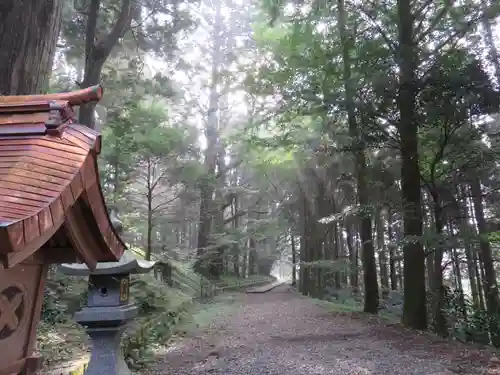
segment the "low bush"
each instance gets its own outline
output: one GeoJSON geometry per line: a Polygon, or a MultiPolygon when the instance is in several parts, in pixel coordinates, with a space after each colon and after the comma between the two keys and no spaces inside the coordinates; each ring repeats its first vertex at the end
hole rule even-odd
{"type": "Polygon", "coordinates": [[[155,346],[166,342],[169,337],[174,333],[175,329],[187,307],[192,301],[192,297],[178,290],[170,288],[150,275],[135,276],[131,280],[131,295],[134,302],[139,306],[139,314],[130,327],[126,331],[122,340],[122,346],[126,362],[128,363],[129,367],[136,369],[145,365],[152,359],[153,350],[155,346]]]}

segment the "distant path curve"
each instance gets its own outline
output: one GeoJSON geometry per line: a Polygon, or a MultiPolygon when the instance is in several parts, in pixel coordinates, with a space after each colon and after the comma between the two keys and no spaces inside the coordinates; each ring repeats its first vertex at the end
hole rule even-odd
{"type": "Polygon", "coordinates": [[[337,314],[329,312],[309,299],[298,294],[286,285],[280,285],[267,293],[259,294],[234,293],[239,307],[230,314],[217,318],[213,325],[195,337],[185,339],[180,346],[166,355],[149,374],[188,375],[327,375],[391,375],[500,374],[500,360],[493,356],[493,351],[454,342],[445,342],[427,334],[420,334],[387,324],[376,318],[369,318],[361,314],[337,314]]]}

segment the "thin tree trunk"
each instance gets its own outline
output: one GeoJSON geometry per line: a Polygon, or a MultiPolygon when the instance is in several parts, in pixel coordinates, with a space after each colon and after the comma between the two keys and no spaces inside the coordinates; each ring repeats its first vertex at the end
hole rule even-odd
{"type": "Polygon", "coordinates": [[[475,263],[476,256],[475,255],[475,251],[469,239],[471,234],[469,230],[468,220],[469,218],[469,210],[467,206],[468,201],[467,198],[467,193],[464,187],[461,188],[460,185],[457,185],[458,211],[460,216],[457,220],[459,223],[460,234],[463,239],[467,263],[467,267],[470,284],[471,294],[474,307],[478,308],[480,304],[479,297],[475,263]]]}
{"type": "Polygon", "coordinates": [[[254,238],[252,236],[249,240],[249,248],[248,269],[248,276],[256,274],[257,258],[256,242],[254,238]]]}
{"type": "Polygon", "coordinates": [[[148,206],[147,217],[147,242],[145,254],[145,260],[151,260],[152,248],[152,229],[153,219],[152,214],[153,216],[152,201],[152,186],[151,188],[152,183],[151,178],[152,180],[152,170],[151,161],[152,160],[148,159],[147,164],[147,202],[148,206]]]}
{"type": "Polygon", "coordinates": [[[459,293],[460,310],[464,319],[467,319],[467,312],[465,304],[465,300],[461,274],[460,261],[457,250],[456,248],[453,248],[452,251],[455,281],[456,287],[459,293]]]}
{"type": "Polygon", "coordinates": [[[385,230],[383,212],[381,211],[377,213],[376,229],[377,231],[377,247],[379,259],[380,276],[382,289],[382,295],[385,299],[389,292],[389,277],[388,270],[386,249],[384,236],[385,230]]]}
{"type": "Polygon", "coordinates": [[[301,222],[302,230],[300,242],[300,292],[306,296],[309,292],[309,267],[307,263],[309,259],[308,248],[309,237],[308,228],[309,223],[308,212],[308,204],[307,197],[304,191],[302,189],[300,193],[301,197],[301,222]]]}
{"type": "MultiPolygon", "coordinates": [[[[232,245],[232,253],[233,271],[236,277],[240,279],[240,252],[239,243],[237,242],[232,245]]],[[[238,206],[239,201],[237,196],[234,196],[231,203],[231,215],[234,216],[236,215],[239,209],[239,204],[238,206]]],[[[233,231],[237,231],[239,227],[239,218],[236,218],[233,222],[233,231]]]]}
{"type": "Polygon", "coordinates": [[[367,187],[367,182],[365,152],[365,148],[359,131],[355,113],[356,109],[354,101],[355,97],[355,88],[353,80],[351,76],[351,60],[350,56],[355,44],[354,36],[349,33],[346,28],[347,14],[345,7],[344,0],[338,0],[338,24],[340,39],[342,47],[343,69],[343,76],[345,95],[345,106],[347,111],[349,132],[354,144],[355,169],[357,181],[357,188],[358,200],[363,212],[360,217],[361,223],[361,228],[360,233],[361,239],[363,272],[365,293],[364,294],[364,311],[369,313],[378,314],[379,295],[375,255],[374,247],[372,237],[372,222],[371,217],[367,212],[369,204],[369,199],[367,187]]]}
{"type": "Polygon", "coordinates": [[[433,293],[433,323],[435,332],[442,336],[447,336],[448,332],[446,320],[443,310],[443,306],[445,294],[445,291],[443,282],[442,265],[444,250],[444,245],[441,237],[443,233],[444,224],[443,221],[443,215],[440,197],[436,191],[431,191],[431,195],[434,203],[434,218],[435,232],[440,237],[437,244],[434,249],[434,269],[432,281],[433,293]]]}
{"type": "MultiPolygon", "coordinates": [[[[396,254],[397,259],[397,272],[398,284],[400,288],[404,288],[403,278],[403,257],[398,246],[398,250],[396,254]]],[[[397,241],[400,242],[403,236],[402,231],[403,233],[402,225],[398,223],[396,226],[396,232],[395,230],[397,241]]]]}
{"type": "MultiPolygon", "coordinates": [[[[338,262],[340,257],[340,248],[339,235],[338,224],[336,221],[334,224],[332,236],[333,246],[334,251],[333,258],[334,260],[338,262]]],[[[335,287],[336,289],[340,289],[342,287],[340,271],[339,272],[338,267],[339,266],[335,267],[334,276],[335,287]]]]}
{"type": "Polygon", "coordinates": [[[346,242],[348,247],[350,263],[351,263],[350,270],[350,283],[352,288],[355,289],[359,288],[358,265],[358,259],[356,246],[354,244],[354,239],[352,233],[351,225],[347,224],[346,230],[347,236],[346,242]]]}
{"type": "Polygon", "coordinates": [[[390,272],[391,290],[397,290],[398,286],[397,278],[395,254],[396,249],[396,245],[394,243],[393,231],[392,224],[393,226],[392,219],[392,213],[390,208],[387,213],[387,232],[389,243],[389,253],[390,259],[389,264],[390,272]]]}
{"type": "Polygon", "coordinates": [[[293,234],[293,230],[290,230],[291,252],[292,250],[292,286],[296,286],[296,281],[297,283],[296,276],[296,250],[295,239],[293,234]]]}
{"type": "Polygon", "coordinates": [[[481,253],[480,252],[476,252],[476,257],[474,260],[474,264],[476,279],[476,283],[478,290],[479,302],[479,306],[482,310],[486,310],[486,304],[484,298],[484,292],[482,287],[483,283],[483,280],[485,280],[485,274],[482,260],[481,253]]]}
{"type": "MultiPolygon", "coordinates": [[[[485,278],[483,282],[487,308],[488,312],[491,316],[498,316],[500,309],[498,298],[498,288],[496,278],[496,276],[490,244],[486,237],[487,233],[486,223],[483,209],[481,185],[479,179],[473,179],[471,182],[471,193],[474,204],[474,209],[478,230],[480,237],[479,243],[483,266],[484,266],[485,278]]],[[[500,346],[500,333],[497,327],[492,325],[490,333],[493,345],[497,347],[500,346]]]]}

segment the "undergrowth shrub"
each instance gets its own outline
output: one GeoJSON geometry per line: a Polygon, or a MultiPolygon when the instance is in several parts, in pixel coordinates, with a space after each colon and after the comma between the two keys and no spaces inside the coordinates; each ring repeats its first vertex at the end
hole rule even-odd
{"type": "Polygon", "coordinates": [[[461,341],[468,341],[486,344],[490,344],[489,333],[493,330],[500,331],[500,317],[491,315],[486,310],[476,307],[469,296],[461,294],[460,291],[447,288],[446,293],[443,310],[448,322],[450,335],[455,338],[461,341]]]}
{"type": "Polygon", "coordinates": [[[159,344],[164,344],[172,335],[187,306],[191,301],[191,297],[179,291],[169,288],[164,284],[158,281],[150,275],[142,275],[131,278],[131,295],[134,301],[139,307],[138,317],[126,331],[122,340],[122,347],[126,362],[132,368],[136,369],[144,366],[152,360],[153,349],[159,344]]]}
{"type": "MultiPolygon", "coordinates": [[[[165,343],[172,335],[187,306],[193,298],[179,290],[168,287],[165,283],[157,280],[151,275],[134,275],[131,279],[131,299],[138,307],[138,317],[132,321],[122,338],[122,348],[127,362],[131,368],[138,368],[147,364],[152,357],[152,350],[159,344],[165,343]]],[[[39,334],[38,341],[39,347],[47,356],[46,361],[60,360],[70,355],[66,353],[62,353],[59,347],[69,329],[78,331],[82,336],[86,337],[83,328],[74,323],[72,319],[73,314],[87,304],[87,278],[81,277],[71,277],[57,273],[47,282],[44,293],[44,301],[41,314],[41,321],[38,328],[39,334]]],[[[73,332],[70,336],[76,336],[73,332]]]]}
{"type": "Polygon", "coordinates": [[[41,314],[41,321],[48,324],[62,323],[67,322],[76,311],[86,304],[87,300],[87,279],[80,277],[71,277],[58,273],[47,281],[44,290],[44,299],[41,314]]]}
{"type": "MultiPolygon", "coordinates": [[[[131,368],[136,369],[143,367],[151,360],[154,349],[164,344],[176,331],[179,321],[187,316],[187,310],[194,298],[201,298],[201,277],[195,274],[188,265],[180,264],[174,264],[171,275],[172,287],[165,282],[157,279],[151,274],[131,276],[131,301],[139,307],[138,317],[133,320],[127,328],[122,338],[122,348],[126,361],[131,368]]],[[[41,319],[39,327],[38,345],[44,354],[47,363],[57,363],[72,357],[70,352],[76,350],[76,344],[80,350],[77,355],[81,356],[88,349],[85,330],[71,319],[73,314],[87,304],[88,282],[86,277],[71,277],[57,273],[47,280],[41,319]],[[60,353],[63,341],[67,343],[68,353],[60,353]],[[76,340],[70,340],[73,336],[76,340]]]]}
{"type": "Polygon", "coordinates": [[[65,311],[65,307],[59,301],[57,294],[52,290],[48,288],[45,288],[44,293],[44,298],[42,307],[41,316],[42,321],[48,324],[54,324],[61,323],[67,321],[68,317],[65,311]]]}

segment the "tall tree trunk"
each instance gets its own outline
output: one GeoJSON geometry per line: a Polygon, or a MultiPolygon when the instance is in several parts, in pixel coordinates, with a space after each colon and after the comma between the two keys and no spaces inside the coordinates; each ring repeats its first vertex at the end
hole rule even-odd
{"type": "Polygon", "coordinates": [[[0,95],[17,95],[38,94],[47,91],[55,52],[57,39],[61,28],[63,0],[7,0],[0,3],[0,95]]]}
{"type": "MultiPolygon", "coordinates": [[[[205,152],[204,169],[204,175],[200,183],[200,208],[197,252],[198,258],[206,254],[207,248],[210,244],[211,240],[211,233],[213,217],[213,209],[214,177],[218,153],[219,128],[218,130],[219,116],[219,103],[220,95],[218,90],[221,77],[220,71],[222,46],[221,33],[223,19],[222,16],[222,7],[219,1],[215,1],[214,31],[212,36],[213,42],[211,54],[212,60],[209,101],[205,131],[205,135],[207,142],[207,147],[205,152]]],[[[210,256],[203,258],[204,266],[200,268],[208,267],[208,276],[212,277],[216,271],[211,263],[210,256]]]]}
{"type": "MultiPolygon", "coordinates": [[[[223,195],[222,186],[225,180],[225,165],[224,161],[225,153],[225,149],[218,144],[217,165],[217,173],[218,177],[216,182],[215,195],[215,199],[213,203],[214,212],[212,217],[213,221],[212,226],[212,236],[224,233],[225,229],[224,214],[226,204],[226,200],[223,195]]],[[[225,272],[225,255],[229,245],[223,244],[217,246],[217,251],[212,252],[211,260],[212,268],[211,276],[218,280],[225,272]]],[[[250,257],[249,259],[256,262],[256,257],[250,257]]],[[[252,270],[255,271],[255,264],[252,270]]]]}
{"type": "Polygon", "coordinates": [[[363,271],[365,292],[364,295],[364,311],[370,313],[374,314],[378,313],[379,297],[377,274],[374,247],[372,237],[372,224],[371,215],[367,214],[369,203],[367,184],[365,149],[362,137],[359,130],[356,118],[355,97],[355,88],[351,74],[351,63],[350,54],[352,51],[355,43],[354,36],[349,33],[346,28],[347,16],[344,0],[338,0],[338,23],[340,39],[342,47],[343,67],[343,77],[345,93],[345,105],[348,117],[349,133],[353,141],[354,154],[355,160],[355,169],[357,180],[357,188],[358,200],[362,210],[361,219],[361,227],[360,234],[361,238],[363,271]]]}
{"type": "MultiPolygon", "coordinates": [[[[58,36],[61,27],[63,0],[2,0],[0,4],[0,95],[20,95],[39,94],[47,91],[58,36]]],[[[35,348],[31,345],[23,350],[29,358],[35,348]]],[[[41,306],[37,307],[33,306],[30,314],[39,315],[41,306]]],[[[42,279],[38,288],[43,289],[46,280],[42,279]]],[[[27,304],[24,308],[29,308],[27,304]]]]}
{"type": "Polygon", "coordinates": [[[397,0],[398,34],[397,61],[399,69],[399,94],[397,100],[400,119],[399,124],[401,163],[401,178],[403,205],[404,229],[404,235],[413,239],[405,244],[403,248],[404,262],[404,296],[403,325],[416,329],[425,330],[427,326],[426,295],[425,282],[425,253],[421,242],[422,230],[421,196],[420,189],[420,173],[418,147],[418,125],[416,115],[416,79],[415,72],[418,65],[416,48],[414,40],[414,16],[412,12],[412,0],[397,0]]]}
{"type": "MultiPolygon", "coordinates": [[[[490,243],[486,237],[487,233],[486,223],[483,209],[481,185],[479,179],[476,178],[471,181],[471,194],[473,199],[475,216],[480,237],[480,250],[485,273],[484,286],[484,291],[486,299],[486,304],[488,312],[491,316],[498,316],[500,309],[498,297],[498,288],[490,243]]],[[[493,345],[497,347],[500,346],[500,333],[497,327],[491,326],[491,337],[493,345]]]]}

